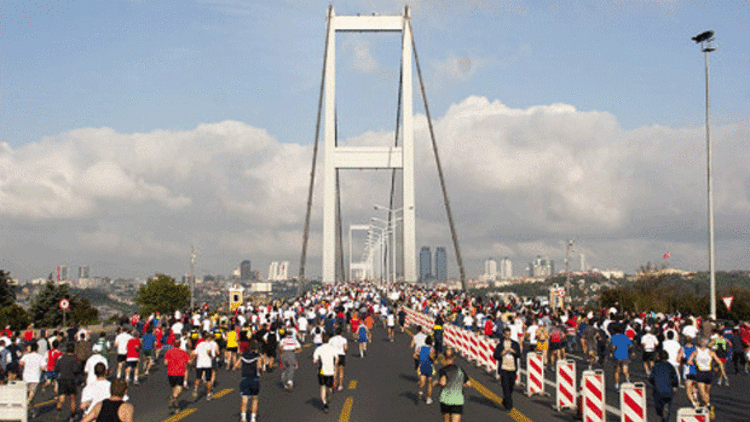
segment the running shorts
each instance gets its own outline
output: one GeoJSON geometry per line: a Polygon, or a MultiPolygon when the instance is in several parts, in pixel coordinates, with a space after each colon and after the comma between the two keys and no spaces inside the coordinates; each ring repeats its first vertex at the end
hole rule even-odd
{"type": "Polygon", "coordinates": [[[242,397],[258,397],[260,388],[260,383],[258,378],[243,377],[240,382],[239,388],[242,397]]]}
{"type": "Polygon", "coordinates": [[[451,405],[445,404],[441,402],[440,405],[440,409],[442,414],[457,414],[461,415],[463,412],[463,405],[451,405]]]}
{"type": "Polygon", "coordinates": [[[184,382],[184,376],[177,376],[169,375],[168,378],[169,383],[172,388],[176,387],[177,386],[183,386],[184,382]]]}

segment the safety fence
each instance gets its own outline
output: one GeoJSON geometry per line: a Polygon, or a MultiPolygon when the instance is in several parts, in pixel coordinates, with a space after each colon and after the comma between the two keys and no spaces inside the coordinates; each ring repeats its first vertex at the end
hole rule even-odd
{"type": "MultiPolygon", "coordinates": [[[[603,422],[607,420],[607,412],[616,416],[623,422],[647,422],[646,397],[646,386],[642,383],[622,383],[619,393],[620,409],[606,404],[606,388],[604,372],[600,370],[583,370],[580,380],[580,388],[578,390],[576,364],[571,360],[561,360],[557,362],[555,370],[555,381],[545,379],[545,364],[541,352],[529,351],[525,357],[526,369],[519,368],[517,381],[521,380],[521,375],[525,376],[525,394],[529,396],[537,394],[546,395],[545,385],[553,387],[555,391],[554,408],[559,411],[570,409],[577,412],[584,422],[603,422]]],[[[444,344],[455,349],[463,358],[492,375],[497,376],[497,362],[492,355],[500,340],[491,338],[448,323],[443,328],[444,344]]],[[[419,325],[429,333],[435,325],[435,319],[431,316],[406,307],[406,325],[419,325]]],[[[708,411],[704,409],[683,408],[678,410],[677,422],[709,422],[708,411]]]]}

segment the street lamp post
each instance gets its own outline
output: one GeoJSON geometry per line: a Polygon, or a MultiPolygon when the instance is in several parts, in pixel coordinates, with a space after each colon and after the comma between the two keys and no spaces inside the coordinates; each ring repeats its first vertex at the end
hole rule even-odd
{"type": "Polygon", "coordinates": [[[716,295],[714,243],[714,210],[712,190],[712,160],[710,130],[710,105],[709,82],[709,62],[708,53],[716,50],[711,44],[714,39],[714,31],[710,30],[702,33],[692,38],[692,40],[701,45],[701,51],[704,52],[705,60],[705,101],[706,123],[707,165],[708,229],[709,240],[708,251],[710,286],[710,315],[712,319],[716,320],[716,295]]]}

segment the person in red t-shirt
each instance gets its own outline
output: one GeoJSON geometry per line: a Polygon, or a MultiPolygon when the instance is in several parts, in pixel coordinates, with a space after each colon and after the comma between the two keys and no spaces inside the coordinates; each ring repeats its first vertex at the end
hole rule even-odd
{"type": "Polygon", "coordinates": [[[172,395],[169,404],[170,414],[176,414],[179,410],[178,400],[185,382],[186,368],[190,361],[190,355],[184,350],[180,348],[181,338],[174,338],[174,347],[169,350],[165,353],[164,361],[167,366],[168,381],[172,389],[172,395]]]}
{"type": "Polygon", "coordinates": [[[140,335],[137,329],[134,329],[132,333],[133,337],[127,342],[126,366],[125,373],[125,380],[129,380],[129,375],[132,369],[134,373],[133,381],[135,385],[139,385],[139,362],[141,343],[140,335]]]}
{"type": "Polygon", "coordinates": [[[357,336],[356,335],[360,322],[360,320],[357,312],[353,312],[350,322],[351,330],[353,336],[357,336]]]}
{"type": "Polygon", "coordinates": [[[163,331],[160,324],[155,328],[154,333],[154,335],[156,339],[154,346],[155,350],[155,359],[158,359],[160,355],[161,351],[164,346],[162,342],[163,335],[163,331]]]}
{"type": "Polygon", "coordinates": [[[57,361],[63,354],[59,349],[59,344],[58,340],[52,340],[52,348],[48,351],[47,356],[47,369],[45,373],[46,381],[42,388],[42,392],[52,383],[54,383],[54,390],[57,395],[58,387],[57,382],[58,376],[58,372],[53,370],[57,362],[57,361]]]}

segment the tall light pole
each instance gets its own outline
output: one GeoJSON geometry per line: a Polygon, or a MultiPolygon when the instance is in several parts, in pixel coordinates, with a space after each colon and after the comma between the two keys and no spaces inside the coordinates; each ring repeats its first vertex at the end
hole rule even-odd
{"type": "Polygon", "coordinates": [[[714,39],[714,31],[710,30],[702,33],[692,38],[692,40],[701,45],[701,51],[704,52],[705,60],[705,101],[706,123],[707,163],[708,230],[709,238],[708,253],[710,285],[710,314],[711,318],[716,319],[716,291],[715,278],[714,233],[714,211],[712,189],[712,161],[710,131],[710,105],[709,82],[709,62],[708,53],[716,50],[711,44],[714,39]]]}
{"type": "Polygon", "coordinates": [[[194,306],[194,298],[195,270],[194,272],[196,256],[194,246],[191,245],[190,264],[190,308],[192,313],[194,306]]]}

